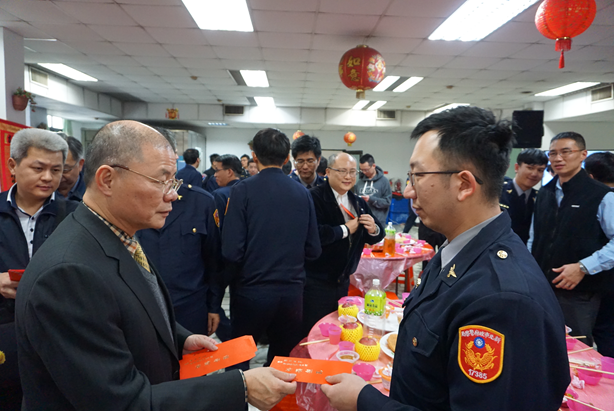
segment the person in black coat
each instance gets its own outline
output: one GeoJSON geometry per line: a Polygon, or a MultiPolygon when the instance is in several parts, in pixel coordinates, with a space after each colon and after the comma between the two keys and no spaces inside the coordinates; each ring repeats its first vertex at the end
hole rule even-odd
{"type": "Polygon", "coordinates": [[[327,171],[329,179],[320,185],[310,190],[315,208],[322,251],[321,256],[316,260],[306,262],[305,267],[307,276],[303,299],[303,336],[307,336],[310,330],[317,321],[337,308],[337,301],[348,294],[350,276],[357,268],[365,243],[374,244],[382,240],[385,235],[384,227],[373,215],[366,201],[350,192],[355,184],[357,171],[355,158],[345,153],[341,153],[330,156],[327,171]]]}
{"type": "Polygon", "coordinates": [[[548,158],[541,149],[525,149],[519,153],[515,166],[516,175],[514,179],[505,178],[500,198],[500,206],[509,213],[512,223],[512,229],[521,239],[525,244],[528,242],[535,201],[538,191],[532,188],[542,180],[544,172],[548,163],[548,158]]]}
{"type": "Polygon", "coordinates": [[[83,144],[78,140],[70,135],[65,137],[69,150],[64,165],[62,177],[57,192],[61,194],[66,199],[79,202],[82,200],[86,187],[83,177],[84,155],[83,144]]]}
{"type": "Polygon", "coordinates": [[[183,152],[183,157],[186,164],[185,167],[178,171],[176,175],[176,179],[182,179],[184,184],[188,185],[197,186],[202,186],[202,177],[201,173],[197,169],[200,164],[200,154],[198,150],[194,149],[188,149],[183,152]]]}
{"type": "Polygon", "coordinates": [[[386,396],[357,376],[345,374],[328,377],[329,385],[321,386],[334,408],[346,410],[557,410],[570,380],[563,314],[550,286],[520,238],[511,230],[509,215],[499,209],[499,199],[504,174],[508,166],[513,138],[511,122],[497,120],[492,113],[481,108],[464,106],[432,115],[420,122],[411,134],[418,139],[410,160],[411,184],[405,190],[405,196],[411,198],[417,213],[427,226],[445,235],[448,240],[426,267],[422,283],[405,300],[403,318],[400,324],[393,366],[390,395],[386,396]]]}

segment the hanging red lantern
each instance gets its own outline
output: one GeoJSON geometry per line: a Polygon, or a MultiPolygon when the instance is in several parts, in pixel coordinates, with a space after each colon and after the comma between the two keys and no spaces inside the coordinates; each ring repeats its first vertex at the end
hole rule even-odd
{"type": "Polygon", "coordinates": [[[555,45],[555,51],[560,51],[561,53],[559,64],[559,68],[564,68],[565,64],[564,59],[564,52],[570,50],[572,41],[571,37],[576,37],[585,31],[592,23],[596,14],[596,7],[595,0],[544,0],[539,7],[535,17],[535,23],[537,28],[541,34],[548,38],[556,40],[555,45]]]}
{"type": "Polygon", "coordinates": [[[355,90],[357,99],[365,99],[365,91],[372,89],[382,81],[385,75],[385,61],[379,52],[365,45],[360,45],[355,48],[348,51],[343,55],[339,63],[339,75],[344,85],[350,89],[355,90]]]}
{"type": "Polygon", "coordinates": [[[293,140],[295,140],[299,138],[300,137],[305,135],[306,134],[301,131],[302,130],[297,130],[293,135],[293,140]]]}
{"type": "Polygon", "coordinates": [[[344,135],[344,141],[350,146],[354,143],[356,139],[356,135],[352,132],[349,132],[344,135]]]}

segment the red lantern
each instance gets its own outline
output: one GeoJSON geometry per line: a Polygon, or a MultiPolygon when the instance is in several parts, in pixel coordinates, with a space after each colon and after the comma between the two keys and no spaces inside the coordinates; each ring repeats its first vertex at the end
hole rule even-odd
{"type": "Polygon", "coordinates": [[[564,68],[564,51],[570,51],[572,41],[571,38],[577,36],[585,31],[592,23],[595,17],[596,11],[596,7],[595,0],[544,0],[538,9],[535,19],[535,24],[540,33],[546,37],[552,39],[556,39],[555,50],[561,52],[559,64],[559,68],[564,68]]]}
{"type": "Polygon", "coordinates": [[[344,135],[344,141],[350,146],[354,143],[356,139],[356,135],[352,132],[349,132],[344,135]]]}
{"type": "Polygon", "coordinates": [[[385,75],[385,61],[379,52],[365,45],[360,45],[346,52],[341,59],[339,65],[339,75],[344,85],[350,89],[355,90],[357,99],[365,99],[365,91],[372,89],[382,81],[385,75]]]}
{"type": "Polygon", "coordinates": [[[302,130],[297,130],[293,135],[293,140],[295,140],[299,138],[300,137],[305,135],[306,134],[301,131],[302,130]]]}

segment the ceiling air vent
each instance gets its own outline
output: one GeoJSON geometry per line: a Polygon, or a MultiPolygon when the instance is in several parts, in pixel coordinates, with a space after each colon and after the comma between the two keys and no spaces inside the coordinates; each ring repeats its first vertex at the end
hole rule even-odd
{"type": "Polygon", "coordinates": [[[392,110],[377,110],[377,120],[395,120],[396,118],[396,111],[392,110]]]}
{"type": "Polygon", "coordinates": [[[611,84],[606,86],[591,90],[591,102],[596,102],[604,100],[613,99],[613,85],[611,84]]]}
{"type": "Polygon", "coordinates": [[[48,87],[48,79],[49,77],[47,73],[45,72],[32,67],[30,67],[30,80],[33,82],[45,87],[48,87]]]}
{"type": "Polygon", "coordinates": [[[244,106],[232,105],[224,105],[224,115],[234,116],[235,115],[243,115],[244,113],[244,106]]]}

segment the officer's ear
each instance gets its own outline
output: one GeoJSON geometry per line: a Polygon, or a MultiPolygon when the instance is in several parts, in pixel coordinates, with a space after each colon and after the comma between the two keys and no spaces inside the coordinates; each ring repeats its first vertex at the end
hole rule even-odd
{"type": "Polygon", "coordinates": [[[476,180],[474,174],[467,170],[464,170],[459,173],[455,175],[458,182],[457,186],[458,190],[457,199],[461,202],[467,200],[477,192],[477,188],[479,185],[476,180]]]}
{"type": "Polygon", "coordinates": [[[519,164],[517,163],[515,163],[515,172],[517,175],[519,168],[519,164]]]}
{"type": "Polygon", "coordinates": [[[119,176],[120,172],[108,165],[103,165],[99,167],[95,174],[94,180],[97,188],[103,195],[108,196],[112,196],[113,188],[117,183],[120,177],[119,176]]]}

